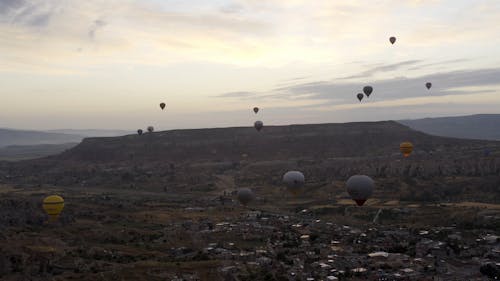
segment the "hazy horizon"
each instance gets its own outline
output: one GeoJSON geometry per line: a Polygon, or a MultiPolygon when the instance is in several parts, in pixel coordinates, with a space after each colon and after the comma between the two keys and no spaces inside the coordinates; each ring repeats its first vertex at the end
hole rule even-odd
{"type": "Polygon", "coordinates": [[[366,5],[366,1],[286,1],[228,0],[207,1],[58,1],[0,0],[0,81],[2,88],[0,107],[0,128],[44,130],[63,129],[80,129],[133,130],[153,125],[158,130],[217,127],[250,126],[259,118],[265,124],[276,125],[411,119],[491,113],[500,113],[500,49],[500,27],[500,1],[383,0],[374,5],[366,5]],[[374,93],[360,103],[355,96],[366,85],[373,85],[374,93]],[[394,46],[389,43],[390,35],[398,37],[394,46]],[[423,84],[428,81],[434,84],[429,92],[423,84]],[[257,115],[251,111],[255,105],[262,109],[257,115]],[[163,112],[159,107],[161,101],[168,105],[163,112]]]}

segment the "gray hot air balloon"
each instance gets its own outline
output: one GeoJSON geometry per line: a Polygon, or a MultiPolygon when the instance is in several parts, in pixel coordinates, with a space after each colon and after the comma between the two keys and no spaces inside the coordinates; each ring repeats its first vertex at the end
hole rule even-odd
{"type": "Polygon", "coordinates": [[[368,97],[370,96],[373,91],[373,87],[369,86],[365,86],[363,89],[364,94],[368,97]]]}
{"type": "Polygon", "coordinates": [[[253,109],[254,113],[258,113],[259,109],[258,107],[254,107],[253,109]]]}
{"type": "Polygon", "coordinates": [[[148,132],[150,133],[154,132],[154,127],[152,126],[148,126],[147,129],[148,132]]]}
{"type": "Polygon", "coordinates": [[[300,192],[301,187],[303,186],[305,182],[305,178],[303,174],[301,172],[297,171],[289,171],[283,175],[283,182],[285,183],[287,187],[289,192],[290,192],[294,195],[298,195],[300,192]]]}
{"type": "Polygon", "coordinates": [[[394,44],[396,41],[396,37],[390,37],[389,40],[391,44],[394,44]]]}
{"type": "Polygon", "coordinates": [[[263,122],[261,121],[255,121],[254,126],[257,131],[260,131],[263,127],[263,122]]]}
{"type": "Polygon", "coordinates": [[[143,134],[143,130],[142,129],[138,129],[137,132],[138,135],[142,135],[143,134]]]}
{"type": "Polygon", "coordinates": [[[357,96],[358,100],[361,102],[364,96],[362,93],[358,93],[357,96]]]}
{"type": "Polygon", "coordinates": [[[237,198],[240,203],[245,206],[250,202],[254,200],[255,196],[252,190],[248,188],[242,188],[238,190],[237,194],[237,198]]]}
{"type": "Polygon", "coordinates": [[[369,177],[365,175],[354,175],[347,180],[346,185],[347,191],[351,197],[356,203],[358,206],[362,206],[368,198],[372,195],[374,187],[374,180],[369,177]]]}
{"type": "Polygon", "coordinates": [[[428,90],[432,87],[432,83],[431,82],[427,82],[425,85],[428,90]]]}

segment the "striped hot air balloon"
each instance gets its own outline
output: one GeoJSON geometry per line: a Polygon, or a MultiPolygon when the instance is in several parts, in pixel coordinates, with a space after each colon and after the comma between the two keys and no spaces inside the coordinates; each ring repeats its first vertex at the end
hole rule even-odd
{"type": "Polygon", "coordinates": [[[49,217],[49,221],[56,221],[58,218],[64,207],[64,199],[60,196],[56,195],[52,195],[47,197],[43,200],[43,208],[49,217]]]}
{"type": "Polygon", "coordinates": [[[400,150],[404,157],[407,157],[412,153],[413,149],[413,144],[410,142],[402,142],[400,145],[400,150]]]}

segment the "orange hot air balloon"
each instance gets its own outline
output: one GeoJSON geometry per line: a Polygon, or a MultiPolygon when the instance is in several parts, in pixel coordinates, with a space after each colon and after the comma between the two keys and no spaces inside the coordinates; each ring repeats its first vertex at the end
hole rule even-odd
{"type": "Polygon", "coordinates": [[[412,153],[413,149],[413,144],[410,142],[402,142],[400,145],[400,150],[404,157],[407,157],[412,153]]]}

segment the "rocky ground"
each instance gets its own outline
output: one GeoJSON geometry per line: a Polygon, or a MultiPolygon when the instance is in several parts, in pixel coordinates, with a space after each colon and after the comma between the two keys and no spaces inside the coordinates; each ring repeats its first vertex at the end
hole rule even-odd
{"type": "Polygon", "coordinates": [[[314,199],[271,196],[272,201],[261,196],[247,208],[240,206],[228,190],[225,196],[202,196],[198,193],[170,194],[139,191],[114,191],[89,187],[85,190],[74,188],[14,188],[2,185],[0,208],[0,247],[0,276],[2,280],[488,280],[500,274],[500,205],[471,203],[425,204],[396,201],[370,200],[365,207],[358,207],[342,197],[342,193],[333,195],[335,203],[314,199]],[[49,193],[59,193],[65,197],[66,207],[58,223],[48,223],[41,209],[41,199],[49,193]]]}

